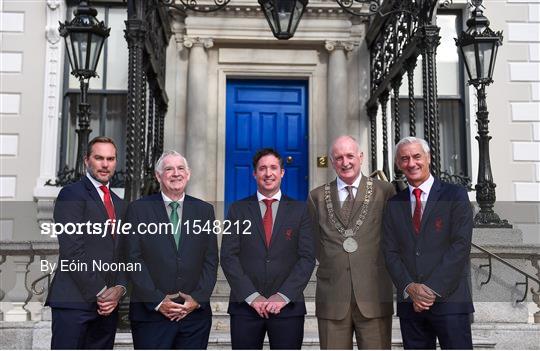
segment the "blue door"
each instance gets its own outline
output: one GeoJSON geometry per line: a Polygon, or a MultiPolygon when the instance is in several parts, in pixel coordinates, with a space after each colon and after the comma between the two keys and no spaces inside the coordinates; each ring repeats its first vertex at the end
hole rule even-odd
{"type": "Polygon", "coordinates": [[[226,156],[225,187],[225,208],[235,201],[255,193],[256,189],[256,183],[253,177],[252,157],[258,149],[268,147],[276,149],[282,156],[284,160],[285,175],[282,182],[282,192],[298,200],[304,201],[307,197],[308,191],[308,140],[307,117],[307,81],[283,80],[227,80],[226,113],[226,156]]]}

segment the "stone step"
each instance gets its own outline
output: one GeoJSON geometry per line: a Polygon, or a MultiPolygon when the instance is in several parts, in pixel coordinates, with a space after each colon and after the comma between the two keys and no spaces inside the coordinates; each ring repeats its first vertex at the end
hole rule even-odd
{"type": "MultiPolygon", "coordinates": [[[[231,349],[230,335],[228,331],[218,331],[212,330],[209,339],[208,349],[231,349]]],[[[317,332],[313,332],[305,331],[302,349],[320,349],[318,336],[317,332]]],[[[115,345],[115,349],[133,349],[131,334],[129,333],[118,333],[116,336],[115,345]]],[[[496,343],[480,336],[473,336],[473,349],[495,349],[496,343]]],[[[392,349],[402,349],[403,347],[401,336],[398,330],[397,334],[393,332],[392,339],[392,349]]],[[[266,336],[264,344],[264,349],[269,349],[268,339],[266,336]]]]}

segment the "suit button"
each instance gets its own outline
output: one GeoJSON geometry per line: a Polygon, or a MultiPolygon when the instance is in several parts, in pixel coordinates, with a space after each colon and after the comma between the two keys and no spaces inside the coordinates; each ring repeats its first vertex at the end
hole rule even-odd
{"type": "Polygon", "coordinates": [[[271,260],[270,259],[266,259],[266,263],[270,263],[271,260]]]}
{"type": "Polygon", "coordinates": [[[420,256],[420,250],[417,250],[416,252],[416,256],[420,256]]]}

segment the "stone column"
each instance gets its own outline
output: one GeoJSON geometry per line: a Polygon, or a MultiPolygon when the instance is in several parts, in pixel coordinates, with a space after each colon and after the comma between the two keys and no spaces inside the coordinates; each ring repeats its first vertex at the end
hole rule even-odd
{"type": "Polygon", "coordinates": [[[14,256],[13,264],[15,265],[15,286],[7,294],[7,301],[10,301],[12,305],[11,309],[5,313],[5,321],[18,322],[22,322],[30,320],[30,312],[25,307],[31,296],[29,291],[26,286],[26,281],[29,270],[29,266],[33,261],[32,255],[29,251],[28,255],[20,255],[14,256]]]}
{"type": "Polygon", "coordinates": [[[348,83],[347,60],[346,53],[352,51],[355,46],[353,42],[331,41],[325,41],[325,47],[329,54],[328,66],[327,99],[327,136],[329,145],[339,136],[348,133],[348,83]]]}
{"type": "Polygon", "coordinates": [[[187,93],[186,134],[186,157],[189,163],[192,175],[190,181],[188,190],[190,194],[197,197],[206,198],[206,175],[208,165],[206,161],[206,141],[208,117],[207,105],[208,83],[208,56],[206,50],[213,46],[213,41],[210,39],[196,38],[185,38],[184,43],[185,47],[190,48],[188,68],[187,93]]]}
{"type": "Polygon", "coordinates": [[[184,46],[185,26],[184,20],[186,15],[176,12],[173,16],[171,28],[173,33],[172,39],[167,51],[167,62],[172,62],[172,64],[167,64],[167,77],[174,77],[171,79],[167,78],[166,82],[169,100],[167,115],[165,119],[164,140],[165,149],[173,149],[185,155],[186,139],[186,114],[187,92],[188,58],[189,50],[184,46]]]}

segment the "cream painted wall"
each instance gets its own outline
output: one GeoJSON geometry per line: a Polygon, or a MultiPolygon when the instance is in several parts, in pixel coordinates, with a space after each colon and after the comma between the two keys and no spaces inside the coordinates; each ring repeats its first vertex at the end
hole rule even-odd
{"type": "MultiPolygon", "coordinates": [[[[2,204],[0,219],[0,239],[40,239],[36,221],[28,218],[37,218],[36,206],[33,200],[33,191],[39,172],[41,152],[39,145],[41,141],[41,120],[43,113],[45,34],[46,21],[45,14],[46,1],[3,1],[1,7],[1,30],[0,49],[1,53],[0,94],[2,98],[0,104],[1,141],[0,162],[0,200],[2,204]]],[[[56,145],[56,140],[50,140],[52,144],[56,145]]]]}

